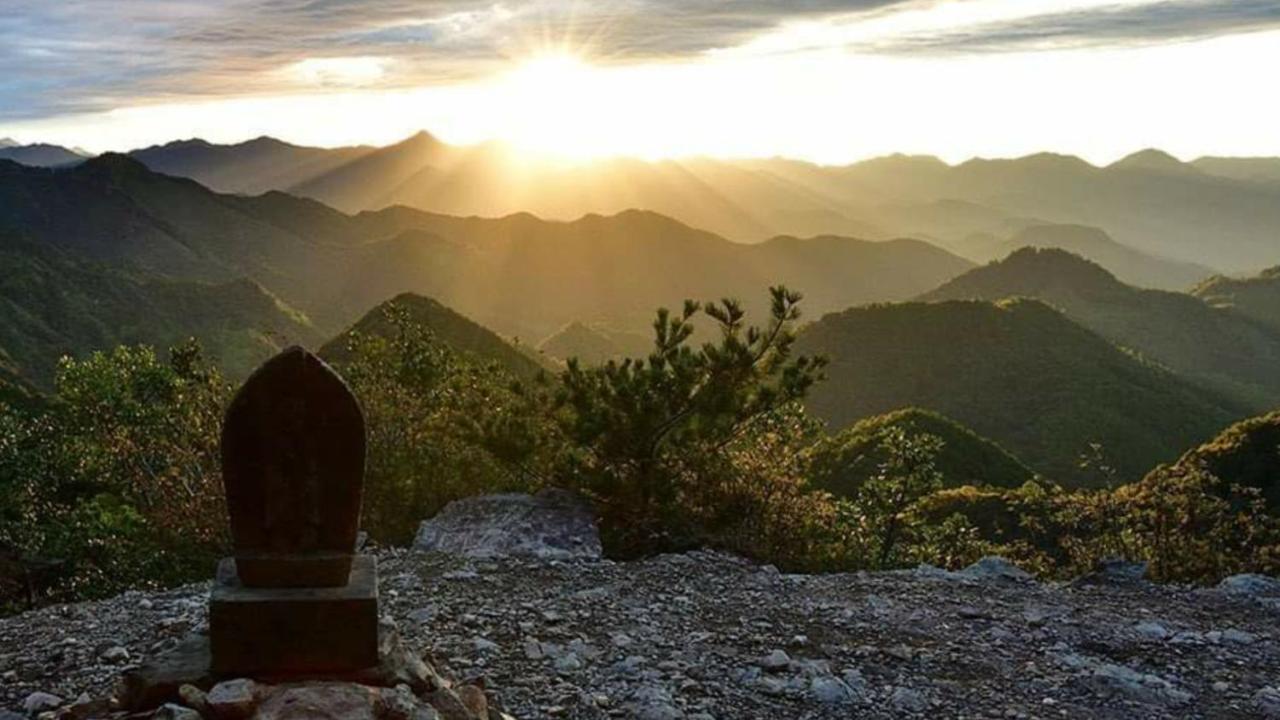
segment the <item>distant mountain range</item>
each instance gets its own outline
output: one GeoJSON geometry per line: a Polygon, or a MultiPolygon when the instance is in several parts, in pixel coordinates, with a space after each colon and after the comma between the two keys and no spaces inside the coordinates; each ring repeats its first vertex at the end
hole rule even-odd
{"type": "Polygon", "coordinates": [[[1227,396],[1251,410],[1260,412],[1280,405],[1280,332],[1232,308],[1213,306],[1192,295],[1154,290],[1143,290],[1126,285],[1098,265],[1063,250],[1024,248],[997,262],[972,270],[919,298],[926,301],[975,299],[993,301],[1011,297],[1037,298],[1061,310],[1069,318],[1111,340],[1227,396]]]}
{"type": "MultiPolygon", "coordinates": [[[[871,242],[844,238],[780,239],[757,245],[741,245],[651,212],[629,211],[611,217],[587,216],[572,222],[551,222],[524,213],[496,219],[450,217],[401,207],[349,216],[313,201],[276,192],[250,197],[217,194],[190,180],[155,173],[129,157],[108,154],[66,168],[46,169],[0,161],[0,225],[6,251],[26,256],[34,246],[148,283],[156,281],[213,285],[251,280],[323,337],[336,333],[376,305],[406,291],[426,295],[508,337],[532,344],[574,321],[603,324],[627,332],[647,332],[655,308],[691,299],[738,297],[762,311],[768,285],[781,282],[809,292],[805,308],[813,314],[867,302],[901,300],[917,295],[972,267],[972,263],[918,240],[871,242]]],[[[78,341],[48,343],[74,352],[100,346],[110,337],[81,334],[78,341]]],[[[23,273],[12,273],[11,282],[24,283],[23,273]]],[[[50,314],[65,306],[50,302],[50,314]]]]}
{"type": "Polygon", "coordinates": [[[831,314],[803,329],[795,350],[829,356],[828,380],[815,386],[807,402],[810,409],[837,429],[900,408],[916,407],[938,412],[993,440],[1037,472],[1068,485],[1097,484],[1101,479],[1080,467],[1079,460],[1093,442],[1101,443],[1123,479],[1136,480],[1157,463],[1175,460],[1184,448],[1203,442],[1231,422],[1250,413],[1247,409],[1170,371],[1125,352],[1038,300],[1020,299],[997,302],[959,301],[868,306],[831,314]]]}
{"type": "Polygon", "coordinates": [[[1254,277],[1236,278],[1217,276],[1207,279],[1192,291],[1194,295],[1217,307],[1230,308],[1280,331],[1280,265],[1263,271],[1254,277]]]}
{"type": "Polygon", "coordinates": [[[950,248],[967,258],[983,263],[1003,258],[1018,249],[1026,247],[1063,249],[1086,258],[1105,268],[1124,282],[1140,287],[1186,291],[1214,274],[1210,267],[1189,263],[1181,263],[1139,251],[1116,242],[1102,229],[1079,225],[1057,225],[1031,224],[1002,239],[985,234],[972,235],[950,248]]]}
{"type": "Polygon", "coordinates": [[[5,137],[0,143],[0,160],[9,160],[30,166],[41,167],[54,167],[72,164],[85,160],[90,155],[84,152],[50,144],[36,144],[24,145],[5,137]]]}
{"type": "MultiPolygon", "coordinates": [[[[1156,150],[1142,151],[1102,168],[1073,157],[1043,154],[1008,160],[975,159],[952,167],[933,157],[891,156],[835,168],[782,159],[742,160],[694,159],[654,162],[618,158],[578,164],[530,161],[497,142],[457,148],[422,133],[384,148],[305,149],[265,138],[227,147],[189,141],[135,151],[135,156],[155,169],[194,178],[223,191],[256,193],[269,188],[311,197],[348,212],[379,209],[398,204],[453,215],[499,216],[526,211],[551,219],[573,219],[589,213],[612,214],[631,208],[652,210],[734,240],[757,242],[776,235],[851,235],[874,240],[914,235],[952,248],[977,232],[1002,239],[1030,224],[1073,224],[1102,228],[1121,245],[1148,255],[1232,272],[1251,271],[1277,263],[1275,239],[1280,229],[1280,185],[1267,181],[1271,161],[1205,159],[1187,164],[1156,150]]],[[[1178,288],[1185,277],[1157,277],[1149,286],[1178,288]]],[[[1140,280],[1102,257],[1090,257],[1130,280],[1140,280]]]]}

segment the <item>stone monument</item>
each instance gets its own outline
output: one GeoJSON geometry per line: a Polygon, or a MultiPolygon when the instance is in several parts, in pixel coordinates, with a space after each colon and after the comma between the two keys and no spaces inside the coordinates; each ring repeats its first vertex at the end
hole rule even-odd
{"type": "Polygon", "coordinates": [[[378,609],[375,557],[356,554],[366,452],[364,419],[357,401],[340,377],[316,355],[293,346],[266,362],[243,385],[227,410],[222,437],[222,467],[235,556],[221,561],[209,604],[210,668],[216,675],[310,675],[359,671],[379,664],[378,609]]]}

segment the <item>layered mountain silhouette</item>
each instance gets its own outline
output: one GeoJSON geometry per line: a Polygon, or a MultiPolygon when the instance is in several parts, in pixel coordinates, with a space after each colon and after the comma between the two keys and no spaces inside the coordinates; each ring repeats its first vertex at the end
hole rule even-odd
{"type": "Polygon", "coordinates": [[[1230,308],[1212,306],[1189,294],[1137,289],[1121,282],[1097,264],[1063,250],[1024,248],[997,262],[973,270],[920,297],[924,301],[978,299],[991,301],[1018,296],[1041,299],[1062,311],[1072,319],[1104,337],[1222,393],[1258,412],[1280,404],[1280,333],[1245,314],[1230,308]]]}
{"type": "Polygon", "coordinates": [[[734,240],[756,242],[775,235],[853,235],[876,240],[917,234],[950,246],[977,232],[1003,238],[1029,224],[1076,224],[1102,228],[1117,242],[1149,255],[1236,272],[1276,263],[1275,237],[1280,225],[1280,186],[1220,175],[1154,150],[1142,151],[1103,168],[1069,156],[1042,154],[1007,160],[975,159],[952,167],[933,157],[891,156],[835,168],[782,159],[736,160],[694,159],[654,162],[617,158],[577,164],[531,161],[499,143],[454,148],[422,132],[390,147],[324,150],[297,148],[267,139],[193,153],[187,143],[138,151],[139,158],[156,168],[186,175],[229,191],[254,193],[268,187],[312,197],[345,211],[377,210],[397,203],[444,214],[495,216],[527,211],[546,218],[571,219],[588,213],[613,214],[629,208],[650,209],[734,240]],[[264,172],[253,156],[262,153],[279,159],[264,172]]]}
{"type": "Polygon", "coordinates": [[[88,154],[84,152],[50,144],[34,144],[24,145],[10,139],[6,138],[0,144],[0,160],[9,160],[30,166],[41,167],[52,167],[63,166],[80,162],[87,158],[88,154]]]}
{"type": "Polygon", "coordinates": [[[1192,263],[1181,263],[1139,251],[1116,242],[1102,229],[1080,225],[1062,225],[1030,224],[1002,240],[983,234],[972,235],[962,243],[953,247],[966,257],[982,263],[1003,258],[1019,248],[1030,247],[1063,249],[1088,259],[1103,267],[1126,283],[1137,286],[1169,290],[1186,291],[1215,273],[1210,268],[1192,263]]]}
{"type": "Polygon", "coordinates": [[[828,379],[814,388],[808,402],[810,409],[838,429],[901,408],[917,407],[941,413],[1000,444],[1035,471],[1060,482],[1075,485],[1097,484],[1101,479],[1080,468],[1079,459],[1093,443],[1102,443],[1124,480],[1137,479],[1157,463],[1175,460],[1184,448],[1203,442],[1228,423],[1248,414],[1246,409],[1161,367],[1129,354],[1040,301],[1018,298],[999,302],[959,301],[867,306],[827,315],[801,332],[796,351],[829,356],[828,379]]]}
{"type": "Polygon", "coordinates": [[[807,311],[815,314],[859,303],[908,299],[972,267],[972,263],[918,240],[871,242],[846,238],[782,239],[757,245],[738,244],[651,212],[628,211],[612,216],[589,215],[571,222],[546,221],[526,213],[495,219],[451,217],[400,207],[350,216],[313,201],[276,192],[254,197],[216,194],[192,180],[155,173],[133,158],[108,154],[68,168],[46,169],[0,161],[0,228],[75,259],[144,278],[216,284],[248,279],[304,315],[323,336],[335,334],[378,304],[407,291],[427,295],[503,335],[531,345],[571,322],[602,323],[625,332],[647,332],[656,307],[693,299],[736,297],[763,311],[767,286],[781,282],[809,292],[807,311]]]}
{"type": "Polygon", "coordinates": [[[1193,294],[1213,306],[1232,309],[1280,331],[1280,265],[1265,270],[1253,277],[1235,278],[1216,276],[1205,281],[1193,289],[1193,294]]]}
{"type": "Polygon", "coordinates": [[[654,348],[653,336],[638,332],[619,331],[598,324],[590,325],[575,321],[568,324],[539,344],[539,350],[548,356],[566,361],[574,358],[588,365],[598,365],[613,360],[646,357],[654,348]]]}

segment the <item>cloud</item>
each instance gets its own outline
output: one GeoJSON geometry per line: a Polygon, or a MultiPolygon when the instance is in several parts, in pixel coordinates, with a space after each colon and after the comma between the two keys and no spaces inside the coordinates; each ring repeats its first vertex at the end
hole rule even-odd
{"type": "MultiPolygon", "coordinates": [[[[719,49],[733,48],[805,21],[811,25],[873,23],[899,11],[928,12],[933,8],[978,6],[1002,0],[541,0],[496,2],[492,0],[145,0],[5,0],[0,8],[0,120],[34,119],[134,105],[144,101],[286,93],[333,86],[404,88],[467,80],[510,67],[509,61],[558,49],[581,52],[602,63],[690,58],[719,49]]],[[[1150,43],[1280,27],[1280,5],[1272,0],[1163,0],[1152,2],[1043,14],[1006,21],[866,37],[840,44],[855,51],[884,54],[989,52],[1047,47],[1150,43]]],[[[1061,0],[1066,8],[1083,0],[1061,0]]]]}
{"type": "Polygon", "coordinates": [[[1177,41],[1208,39],[1225,35],[1280,29],[1280,4],[1272,0],[1161,0],[1132,6],[1110,6],[1091,9],[1050,13],[1009,21],[975,25],[950,31],[909,34],[865,45],[864,50],[889,53],[962,53],[1095,47],[1139,46],[1177,41]]]}
{"type": "Polygon", "coordinates": [[[58,114],[107,109],[139,100],[290,91],[287,68],[352,58],[387,58],[396,68],[376,78],[388,88],[462,80],[492,71],[511,57],[535,53],[547,47],[582,49],[607,59],[679,57],[731,44],[791,19],[857,12],[907,0],[822,0],[725,2],[721,0],[540,0],[504,3],[457,0],[193,0],[159,3],[147,0],[7,0],[0,9],[0,119],[35,118],[58,114]]]}

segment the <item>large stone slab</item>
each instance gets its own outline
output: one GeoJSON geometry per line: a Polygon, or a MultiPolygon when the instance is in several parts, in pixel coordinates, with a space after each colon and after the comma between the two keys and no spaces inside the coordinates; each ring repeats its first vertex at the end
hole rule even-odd
{"type": "Polygon", "coordinates": [[[218,578],[210,598],[209,615],[212,671],[220,675],[257,675],[269,673],[309,674],[352,671],[378,665],[378,626],[376,561],[371,555],[355,556],[348,584],[337,587],[291,588],[248,587],[236,576],[234,559],[225,559],[219,567],[218,578]]]}
{"type": "Polygon", "coordinates": [[[506,494],[471,497],[450,503],[438,514],[421,525],[413,547],[419,551],[440,552],[471,557],[490,557],[519,556],[549,559],[600,558],[603,553],[591,506],[579,497],[563,490],[545,490],[536,495],[506,494]]]}

